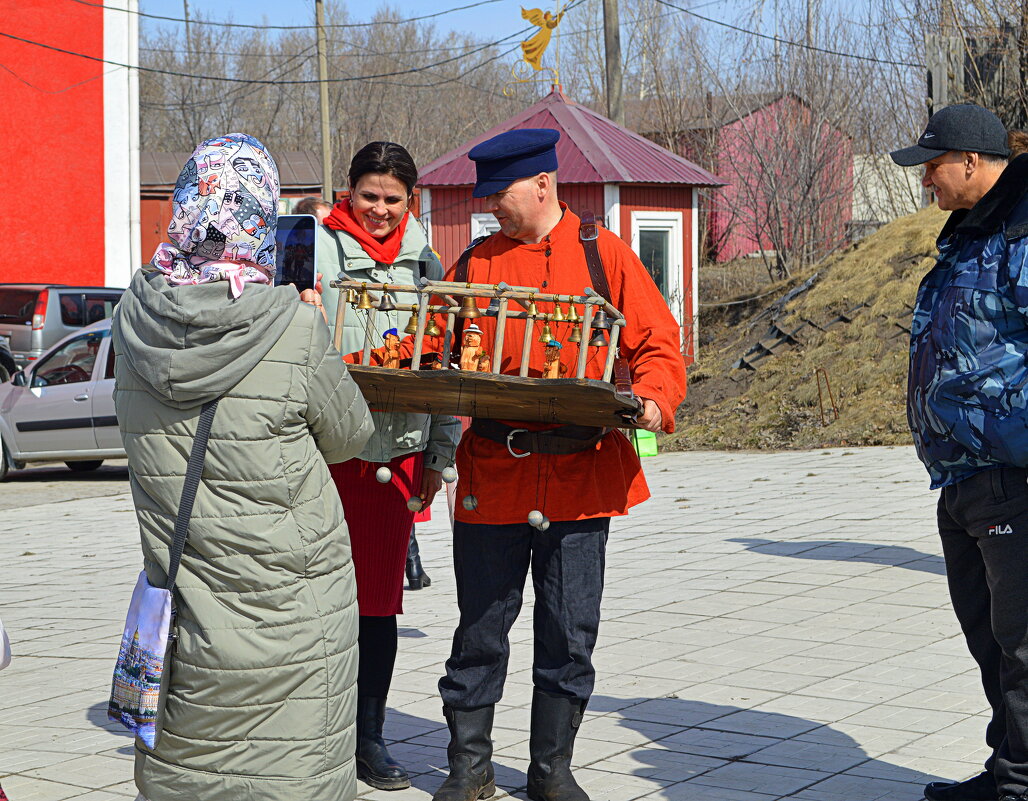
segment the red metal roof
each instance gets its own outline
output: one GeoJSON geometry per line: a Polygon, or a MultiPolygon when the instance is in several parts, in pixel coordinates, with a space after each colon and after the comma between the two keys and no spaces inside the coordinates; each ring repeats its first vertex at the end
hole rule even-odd
{"type": "Polygon", "coordinates": [[[430,163],[423,170],[419,183],[425,187],[475,184],[475,166],[466,154],[477,144],[506,131],[522,128],[554,128],[562,133],[556,147],[560,183],[656,183],[698,186],[722,186],[725,182],[692,162],[619,125],[584,106],[572,102],[556,87],[548,96],[532,106],[430,163]]]}

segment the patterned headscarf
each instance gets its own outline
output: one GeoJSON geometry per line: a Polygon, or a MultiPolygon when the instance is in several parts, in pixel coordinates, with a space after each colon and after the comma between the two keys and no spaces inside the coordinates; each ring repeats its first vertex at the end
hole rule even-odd
{"type": "Polygon", "coordinates": [[[276,164],[260,141],[247,134],[234,133],[202,142],[186,163],[177,181],[173,198],[173,217],[167,231],[170,241],[159,245],[150,263],[174,284],[198,284],[224,280],[230,282],[233,295],[238,298],[245,282],[270,283],[275,275],[275,238],[279,192],[279,178],[276,164]]]}

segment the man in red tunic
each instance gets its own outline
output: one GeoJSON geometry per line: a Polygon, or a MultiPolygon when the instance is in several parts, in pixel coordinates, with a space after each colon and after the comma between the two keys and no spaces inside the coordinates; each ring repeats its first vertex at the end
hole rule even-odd
{"type": "MultiPolygon", "coordinates": [[[[535,592],[535,639],[528,795],[534,801],[589,801],[570,771],[574,739],[595,682],[591,658],[598,630],[609,520],[650,497],[637,455],[621,430],[585,432],[580,428],[476,419],[461,441],[457,457],[459,478],[453,546],[460,619],[440,689],[451,737],[448,751],[450,774],[433,798],[437,801],[473,801],[494,793],[491,732],[494,706],[502,695],[509,653],[508,633],[520,610],[527,573],[531,567],[535,592]]],[[[586,286],[604,290],[590,275],[578,217],[557,197],[556,130],[538,129],[504,133],[473,148],[468,156],[477,163],[476,190],[502,229],[473,248],[448,275],[448,280],[538,287],[543,294],[580,295],[586,286]]],[[[596,242],[611,303],[627,317],[619,346],[630,368],[632,388],[644,405],[638,423],[649,431],[673,431],[674,414],[685,393],[685,371],[680,349],[680,330],[665,301],[637,256],[616,236],[600,228],[596,242]]],[[[502,353],[493,354],[504,374],[519,374],[525,321],[510,320],[502,353]]],[[[586,377],[601,380],[607,348],[589,347],[586,377]]],[[[528,375],[541,377],[545,359],[542,346],[533,349],[528,375]]],[[[553,338],[568,347],[573,325],[554,323],[553,338]]],[[[493,341],[495,319],[478,317],[485,341],[493,341]]],[[[554,313],[553,304],[538,303],[540,314],[554,313]]],[[[581,345],[586,348],[592,332],[584,331],[581,345]]]]}

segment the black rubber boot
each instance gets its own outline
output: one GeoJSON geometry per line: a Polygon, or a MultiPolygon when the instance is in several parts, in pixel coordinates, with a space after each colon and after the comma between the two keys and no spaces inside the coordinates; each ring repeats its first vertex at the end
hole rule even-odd
{"type": "Polygon", "coordinates": [[[969,779],[958,782],[932,782],[925,786],[924,795],[928,801],[997,801],[999,795],[993,775],[988,770],[983,772],[969,779]]]}
{"type": "Polygon", "coordinates": [[[386,704],[386,698],[364,697],[358,696],[356,726],[357,743],[356,750],[357,777],[374,788],[384,790],[396,790],[408,788],[410,784],[409,776],[405,770],[390,757],[382,736],[386,704]]]}
{"type": "Polygon", "coordinates": [[[433,801],[475,801],[493,796],[496,790],[493,766],[491,762],[492,750],[491,732],[495,706],[489,705],[470,709],[458,709],[444,706],[443,710],[450,732],[450,740],[447,750],[450,774],[433,796],[433,801]]]}
{"type": "Polygon", "coordinates": [[[535,688],[533,695],[531,722],[530,753],[531,760],[528,772],[527,796],[534,801],[589,801],[588,796],[575,780],[570,770],[575,738],[582,721],[586,703],[579,699],[548,693],[535,688]]]}
{"type": "Polygon", "coordinates": [[[431,580],[428,575],[424,572],[420,558],[419,548],[413,527],[412,526],[406,562],[406,575],[410,590],[418,590],[431,585],[431,580]]]}

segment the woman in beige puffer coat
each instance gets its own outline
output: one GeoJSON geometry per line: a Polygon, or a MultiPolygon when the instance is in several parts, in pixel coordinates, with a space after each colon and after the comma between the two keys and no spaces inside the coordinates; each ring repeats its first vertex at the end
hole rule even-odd
{"type": "Polygon", "coordinates": [[[237,133],[201,144],[179,178],[170,239],[134,278],[116,313],[113,330],[116,358],[116,410],[127,453],[147,575],[152,584],[163,585],[183,478],[202,403],[220,397],[177,582],[177,645],[172,658],[166,706],[158,719],[158,740],[153,751],[136,739],[136,785],[148,801],[250,801],[272,798],[294,801],[348,801],[355,797],[354,738],[357,614],[349,540],[342,508],[325,464],[356,457],[373,430],[366,404],[333,348],[321,313],[300,301],[292,286],[271,287],[278,183],[274,163],[256,139],[237,133]],[[195,190],[204,179],[207,195],[195,190]]]}

